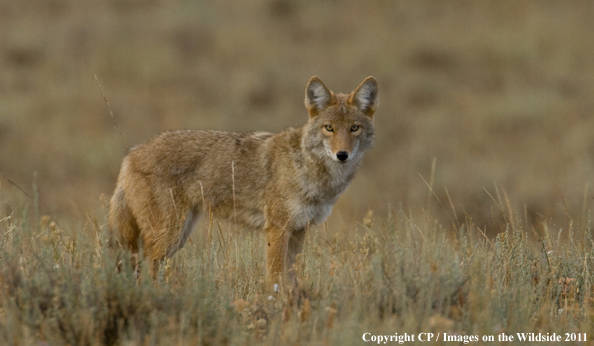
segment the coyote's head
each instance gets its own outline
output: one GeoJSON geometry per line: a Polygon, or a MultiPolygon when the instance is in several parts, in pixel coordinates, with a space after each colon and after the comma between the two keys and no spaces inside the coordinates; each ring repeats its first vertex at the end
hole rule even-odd
{"type": "Polygon", "coordinates": [[[303,144],[306,149],[319,156],[330,159],[338,163],[358,162],[362,156],[363,152],[373,145],[374,134],[373,115],[379,103],[377,80],[373,77],[367,77],[351,94],[335,94],[327,88],[318,77],[314,76],[309,80],[306,89],[305,105],[309,113],[310,118],[307,124],[303,144]]]}

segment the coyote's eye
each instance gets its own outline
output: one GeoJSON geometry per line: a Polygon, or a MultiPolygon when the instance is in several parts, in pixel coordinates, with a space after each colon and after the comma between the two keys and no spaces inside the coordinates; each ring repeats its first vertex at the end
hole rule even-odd
{"type": "Polygon", "coordinates": [[[328,132],[333,132],[333,127],[330,125],[326,125],[325,128],[328,132]]]}
{"type": "Polygon", "coordinates": [[[355,132],[359,129],[359,125],[354,125],[351,127],[351,131],[353,132],[355,132]]]}

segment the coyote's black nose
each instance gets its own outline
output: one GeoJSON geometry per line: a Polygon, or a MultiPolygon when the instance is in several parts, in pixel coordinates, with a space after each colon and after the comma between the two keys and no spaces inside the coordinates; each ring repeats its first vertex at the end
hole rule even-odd
{"type": "Polygon", "coordinates": [[[347,160],[348,156],[348,153],[345,151],[341,151],[337,152],[336,157],[339,159],[337,160],[343,161],[347,160]]]}

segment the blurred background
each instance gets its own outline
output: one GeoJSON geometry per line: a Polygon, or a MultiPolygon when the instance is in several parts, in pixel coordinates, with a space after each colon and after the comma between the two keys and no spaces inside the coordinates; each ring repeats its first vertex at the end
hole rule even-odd
{"type": "Polygon", "coordinates": [[[350,92],[368,75],[377,77],[380,87],[380,107],[376,114],[377,140],[375,148],[366,155],[361,171],[335,208],[332,218],[361,222],[370,209],[378,220],[392,211],[413,217],[431,216],[446,224],[471,220],[479,226],[496,231],[497,221],[514,215],[528,225],[540,220],[565,220],[569,217],[584,225],[594,198],[594,4],[590,1],[364,1],[259,0],[249,1],[115,0],[93,1],[67,0],[0,0],[0,172],[0,197],[12,205],[31,204],[38,195],[39,211],[60,220],[78,220],[82,223],[88,213],[104,218],[103,202],[111,197],[121,160],[127,149],[165,130],[183,128],[273,132],[303,124],[308,118],[303,104],[305,84],[312,75],[317,75],[335,92],[350,92]],[[117,123],[117,130],[95,79],[96,75],[117,123]]]}

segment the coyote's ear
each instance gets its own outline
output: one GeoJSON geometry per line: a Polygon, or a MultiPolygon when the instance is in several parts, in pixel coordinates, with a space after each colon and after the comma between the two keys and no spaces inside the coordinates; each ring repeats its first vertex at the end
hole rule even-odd
{"type": "Polygon", "coordinates": [[[349,102],[355,105],[365,114],[371,118],[379,105],[378,86],[377,81],[374,77],[370,76],[365,79],[350,96],[349,102]]]}
{"type": "Polygon", "coordinates": [[[305,105],[309,113],[310,117],[316,116],[319,112],[323,110],[327,107],[334,102],[334,94],[329,90],[326,87],[322,82],[317,76],[310,77],[310,79],[306,87],[305,98],[305,105]]]}

